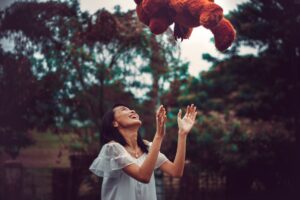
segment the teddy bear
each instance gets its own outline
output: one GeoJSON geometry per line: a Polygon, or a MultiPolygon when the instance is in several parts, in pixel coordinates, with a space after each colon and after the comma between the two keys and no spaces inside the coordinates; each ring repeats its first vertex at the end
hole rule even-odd
{"type": "Polygon", "coordinates": [[[175,39],[188,39],[191,35],[194,27],[203,26],[211,31],[214,36],[216,48],[220,51],[224,51],[231,45],[235,38],[235,30],[231,23],[223,15],[223,9],[218,5],[213,2],[213,0],[134,0],[136,4],[136,12],[140,21],[149,27],[152,33],[157,34],[161,34],[166,31],[171,24],[175,23],[174,30],[174,35],[175,39]]]}

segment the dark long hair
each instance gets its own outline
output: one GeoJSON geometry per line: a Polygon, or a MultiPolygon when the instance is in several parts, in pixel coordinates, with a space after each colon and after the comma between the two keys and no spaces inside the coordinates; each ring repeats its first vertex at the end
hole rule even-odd
{"type": "MultiPolygon", "coordinates": [[[[123,104],[115,104],[110,110],[105,113],[102,119],[102,129],[101,142],[102,140],[104,145],[105,144],[113,140],[119,143],[124,146],[128,145],[126,141],[117,128],[113,126],[114,117],[114,113],[113,109],[119,106],[122,106],[129,107],[123,104]]],[[[148,153],[148,147],[144,142],[141,137],[140,133],[138,131],[137,139],[137,143],[143,152],[148,153]]]]}

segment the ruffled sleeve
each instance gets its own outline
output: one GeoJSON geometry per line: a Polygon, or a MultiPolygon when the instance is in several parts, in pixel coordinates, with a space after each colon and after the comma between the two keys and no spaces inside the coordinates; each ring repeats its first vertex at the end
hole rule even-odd
{"type": "Polygon", "coordinates": [[[134,163],[134,162],[133,158],[129,155],[125,149],[121,144],[114,142],[110,143],[108,143],[103,146],[97,158],[94,160],[89,169],[95,174],[98,176],[103,177],[114,176],[118,176],[120,169],[121,169],[129,165],[134,163]]]}
{"type": "MultiPolygon", "coordinates": [[[[163,153],[159,152],[157,160],[155,164],[155,169],[159,168],[165,161],[168,161],[168,159],[163,153]]],[[[149,149],[149,151],[152,144],[152,142],[150,142],[148,143],[149,149]]]]}
{"type": "Polygon", "coordinates": [[[168,160],[168,159],[163,153],[159,152],[159,153],[156,164],[155,165],[155,169],[160,167],[164,162],[168,160]]]}

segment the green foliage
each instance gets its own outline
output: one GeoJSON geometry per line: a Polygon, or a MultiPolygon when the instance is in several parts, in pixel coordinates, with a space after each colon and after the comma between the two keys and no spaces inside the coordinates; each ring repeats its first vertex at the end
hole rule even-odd
{"type": "MultiPolygon", "coordinates": [[[[181,73],[178,51],[174,48],[175,42],[170,31],[166,35],[154,37],[138,20],[135,11],[122,12],[117,7],[113,14],[101,8],[93,15],[80,11],[78,0],[71,1],[31,2],[17,2],[1,13],[0,24],[0,38],[13,41],[15,46],[10,55],[4,52],[3,58],[10,58],[13,62],[18,63],[17,55],[23,58],[27,61],[26,69],[30,77],[18,76],[16,80],[7,80],[11,84],[20,84],[21,88],[19,91],[28,91],[23,98],[23,93],[16,92],[16,101],[10,101],[11,106],[18,110],[17,101],[28,98],[30,103],[23,106],[22,115],[16,114],[6,121],[26,124],[19,134],[24,133],[33,128],[53,128],[57,131],[66,132],[76,132],[80,137],[74,143],[71,148],[75,151],[88,151],[89,139],[80,136],[83,130],[87,129],[95,134],[101,131],[101,119],[106,109],[116,102],[121,102],[137,108],[141,113],[145,110],[142,106],[138,106],[138,101],[133,93],[138,90],[145,90],[150,91],[147,95],[150,102],[149,105],[154,108],[158,102],[167,81],[172,80],[174,69],[178,69],[177,74],[181,73]],[[146,71],[154,79],[153,84],[144,82],[142,78],[146,71]],[[23,120],[17,121],[19,116],[23,120]]],[[[9,88],[17,88],[17,85],[10,85],[0,98],[9,101],[14,98],[9,92],[9,88]]],[[[148,122],[145,118],[146,130],[152,127],[152,118],[148,122]]],[[[3,67],[8,70],[8,64],[4,62],[3,67]]],[[[186,74],[187,64],[184,69],[186,74]]]]}
{"type": "MultiPolygon", "coordinates": [[[[232,111],[224,114],[219,112],[211,111],[207,113],[200,113],[195,127],[189,135],[187,146],[187,159],[196,164],[198,172],[216,173],[227,176],[228,180],[232,178],[237,181],[236,184],[252,183],[254,181],[261,183],[268,190],[277,188],[281,180],[290,180],[293,167],[289,165],[290,161],[295,154],[291,145],[295,138],[286,127],[284,123],[276,121],[251,120],[247,118],[241,118],[236,116],[232,111]]],[[[176,126],[176,115],[172,110],[168,116],[169,120],[167,129],[170,134],[167,135],[168,140],[163,147],[168,156],[173,160],[177,145],[176,126]]],[[[240,187],[237,185],[234,187],[240,187]]]]}
{"type": "MultiPolygon", "coordinates": [[[[209,172],[226,174],[229,189],[233,184],[235,189],[242,187],[249,189],[255,181],[261,183],[266,189],[277,193],[279,188],[286,192],[294,184],[299,186],[299,157],[296,156],[300,146],[300,109],[299,105],[300,99],[299,69],[300,63],[300,43],[297,28],[299,24],[299,13],[295,2],[280,0],[273,1],[269,0],[261,1],[251,0],[238,6],[237,10],[230,12],[228,16],[233,23],[237,30],[237,39],[232,49],[225,53],[225,58],[220,60],[208,54],[203,54],[203,58],[213,64],[208,71],[201,72],[199,78],[188,78],[184,82],[177,79],[176,86],[167,92],[166,96],[177,96],[172,102],[177,102],[168,110],[172,113],[169,127],[176,127],[176,112],[181,108],[191,103],[196,104],[197,108],[202,111],[198,118],[198,122],[189,137],[187,147],[187,155],[189,159],[198,164],[199,170],[209,172]],[[257,55],[239,55],[239,48],[245,45],[259,49],[257,55]]],[[[176,134],[173,134],[164,147],[172,159],[176,148],[176,134]]],[[[170,128],[170,132],[175,133],[177,128],[170,128]]]]}
{"type": "Polygon", "coordinates": [[[99,143],[100,137],[99,133],[94,133],[90,131],[92,130],[86,129],[77,129],[76,132],[76,134],[72,134],[72,137],[70,142],[68,145],[71,154],[86,154],[97,155],[99,151],[99,147],[100,145],[99,143]]]}
{"type": "Polygon", "coordinates": [[[25,147],[33,143],[31,139],[28,135],[28,130],[34,128],[42,130],[54,124],[54,120],[53,118],[58,112],[55,96],[57,88],[59,87],[59,81],[52,85],[53,78],[52,74],[48,74],[48,75],[39,80],[32,74],[30,63],[28,59],[21,55],[14,55],[2,52],[0,56],[0,69],[1,73],[0,78],[0,134],[1,141],[0,145],[5,147],[6,151],[10,153],[13,157],[17,156],[20,148],[25,147]]]}
{"type": "Polygon", "coordinates": [[[299,13],[292,2],[280,0],[273,1],[269,0],[260,1],[251,0],[240,5],[237,10],[230,12],[229,17],[237,29],[238,37],[232,49],[226,53],[225,59],[220,60],[208,54],[203,54],[203,59],[212,63],[210,70],[203,72],[196,78],[188,75],[189,64],[180,60],[180,52],[169,29],[163,36],[154,36],[138,21],[134,11],[122,12],[118,7],[113,14],[103,9],[92,15],[80,11],[78,0],[40,3],[34,2],[17,2],[1,13],[0,24],[0,38],[14,40],[14,49],[10,54],[1,49],[0,70],[0,138],[0,145],[12,153],[30,143],[28,133],[32,128],[43,129],[52,128],[58,131],[75,133],[70,146],[72,153],[93,153],[98,152],[101,118],[107,108],[117,101],[127,104],[143,115],[143,127],[142,132],[147,139],[152,139],[155,107],[161,103],[168,107],[168,134],[163,147],[170,159],[175,158],[177,125],[176,119],[178,110],[193,102],[202,111],[198,116],[198,122],[189,137],[187,157],[199,166],[199,170],[225,174],[230,181],[232,177],[243,182],[238,176],[252,180],[259,180],[268,188],[273,184],[290,183],[295,169],[289,164],[296,156],[299,144],[299,96],[300,92],[299,75],[299,40],[297,29],[299,25],[299,13]],[[258,54],[242,56],[237,53],[243,44],[258,48],[258,54]],[[133,93],[137,91],[146,91],[144,96],[138,99],[133,93]],[[151,76],[151,84],[144,81],[144,74],[151,76]]]}

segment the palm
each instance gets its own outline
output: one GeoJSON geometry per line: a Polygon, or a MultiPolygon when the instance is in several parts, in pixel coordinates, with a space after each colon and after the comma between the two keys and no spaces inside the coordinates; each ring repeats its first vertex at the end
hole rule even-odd
{"type": "Polygon", "coordinates": [[[178,120],[178,125],[180,130],[184,132],[189,132],[193,126],[194,122],[194,121],[186,117],[183,118],[178,120]]]}
{"type": "Polygon", "coordinates": [[[177,118],[178,124],[179,132],[187,134],[191,129],[193,126],[195,122],[196,114],[197,116],[196,108],[192,103],[192,105],[187,107],[187,111],[183,118],[181,118],[181,113],[182,115],[181,109],[178,114],[178,120],[177,118]]]}

